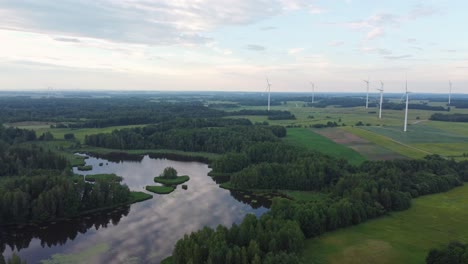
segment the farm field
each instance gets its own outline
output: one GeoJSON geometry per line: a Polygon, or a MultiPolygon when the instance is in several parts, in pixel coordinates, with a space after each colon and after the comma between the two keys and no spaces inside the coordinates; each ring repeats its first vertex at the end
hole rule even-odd
{"type": "Polygon", "coordinates": [[[406,157],[399,154],[384,147],[374,143],[370,141],[357,136],[343,129],[339,128],[325,128],[323,129],[316,129],[315,132],[324,136],[330,139],[339,144],[349,147],[353,149],[369,160],[383,160],[400,159],[406,157]]]}
{"type": "Polygon", "coordinates": [[[356,151],[344,145],[338,144],[327,138],[321,135],[316,133],[310,129],[306,128],[289,128],[285,141],[293,145],[304,147],[310,150],[313,150],[321,152],[337,158],[342,158],[348,160],[352,164],[358,165],[367,159],[361,155],[356,151]]]}
{"type": "Polygon", "coordinates": [[[468,242],[468,231],[465,220],[468,216],[468,184],[454,189],[448,192],[421,197],[413,200],[412,206],[409,210],[393,213],[388,216],[372,220],[356,226],[328,233],[319,238],[310,239],[306,241],[306,248],[304,252],[304,262],[313,264],[338,263],[348,264],[357,263],[423,263],[430,248],[441,246],[451,241],[456,240],[463,242],[468,242]]]}

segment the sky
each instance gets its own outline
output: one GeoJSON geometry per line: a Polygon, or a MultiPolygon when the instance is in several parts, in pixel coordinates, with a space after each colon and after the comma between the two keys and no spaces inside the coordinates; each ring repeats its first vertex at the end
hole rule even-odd
{"type": "Polygon", "coordinates": [[[365,92],[365,79],[370,79],[370,88],[374,91],[381,86],[382,81],[386,92],[403,92],[407,75],[409,91],[446,93],[451,79],[454,93],[468,93],[468,34],[466,28],[468,24],[468,1],[464,0],[317,0],[311,1],[289,0],[81,0],[0,0],[0,90],[74,90],[254,91],[265,91],[267,76],[272,84],[272,92],[309,92],[313,81],[317,92],[365,92]]]}

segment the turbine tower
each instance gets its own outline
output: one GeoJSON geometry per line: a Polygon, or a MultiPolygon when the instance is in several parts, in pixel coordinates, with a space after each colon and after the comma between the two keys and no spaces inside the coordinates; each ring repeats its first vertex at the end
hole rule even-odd
{"type": "Polygon", "coordinates": [[[270,100],[271,84],[269,82],[268,78],[266,78],[267,83],[268,95],[268,111],[270,111],[270,100]]]}
{"type": "Polygon", "coordinates": [[[407,127],[408,113],[409,97],[408,85],[407,85],[408,83],[406,78],[406,87],[405,85],[406,90],[405,95],[406,93],[406,108],[405,113],[404,128],[404,132],[407,132],[407,127]]]}
{"type": "Polygon", "coordinates": [[[448,105],[452,104],[451,103],[452,88],[452,83],[453,82],[449,81],[449,94],[448,105]]]}
{"type": "Polygon", "coordinates": [[[366,104],[366,109],[368,109],[369,95],[369,83],[370,83],[369,79],[367,80],[363,80],[367,85],[367,89],[366,104]]]}
{"type": "Polygon", "coordinates": [[[379,115],[379,119],[382,119],[382,110],[383,98],[384,84],[381,80],[381,87],[380,89],[376,89],[380,91],[380,102],[379,107],[380,105],[379,115]]]}
{"type": "Polygon", "coordinates": [[[315,98],[315,84],[312,82],[310,82],[312,89],[312,97],[311,102],[313,105],[315,98]]]}

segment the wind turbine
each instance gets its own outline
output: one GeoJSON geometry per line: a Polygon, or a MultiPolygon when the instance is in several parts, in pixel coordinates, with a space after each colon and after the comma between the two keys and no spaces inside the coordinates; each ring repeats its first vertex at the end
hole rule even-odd
{"type": "Polygon", "coordinates": [[[381,87],[380,89],[376,89],[380,91],[380,104],[379,119],[382,119],[382,110],[383,98],[384,84],[381,80],[381,87]]]}
{"type": "Polygon", "coordinates": [[[452,104],[451,103],[451,99],[452,89],[452,83],[453,82],[449,81],[449,96],[448,105],[452,104]]]}
{"type": "Polygon", "coordinates": [[[315,91],[315,84],[312,82],[310,82],[312,89],[312,96],[311,103],[313,104],[314,103],[315,91]]]}
{"type": "Polygon", "coordinates": [[[406,90],[405,95],[406,93],[406,106],[405,115],[404,128],[404,132],[407,132],[407,127],[408,113],[409,97],[408,85],[407,78],[406,79],[406,87],[405,85],[406,90]]]}
{"type": "Polygon", "coordinates": [[[368,109],[369,95],[369,83],[370,83],[369,79],[367,80],[363,80],[367,85],[367,89],[366,104],[366,109],[368,109]]]}
{"type": "Polygon", "coordinates": [[[270,111],[270,100],[271,84],[269,82],[268,78],[266,78],[267,83],[268,95],[268,111],[270,111]]]}

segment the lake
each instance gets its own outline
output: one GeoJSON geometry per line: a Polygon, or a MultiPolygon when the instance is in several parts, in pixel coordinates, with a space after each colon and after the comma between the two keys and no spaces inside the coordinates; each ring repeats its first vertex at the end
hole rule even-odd
{"type": "Polygon", "coordinates": [[[75,173],[82,174],[114,173],[123,177],[123,183],[127,184],[132,191],[144,191],[145,185],[156,185],[152,179],[169,166],[174,167],[180,175],[190,175],[190,180],[186,183],[189,189],[183,190],[180,185],[173,193],[166,195],[153,194],[153,199],[112,210],[37,227],[3,228],[0,232],[0,248],[5,256],[12,256],[12,246],[27,263],[118,263],[158,263],[170,254],[176,242],[186,234],[200,229],[205,226],[215,227],[219,224],[229,226],[234,223],[239,223],[248,212],[259,216],[268,211],[269,201],[261,197],[256,197],[246,193],[233,192],[220,188],[214,180],[207,175],[210,170],[206,163],[174,161],[165,159],[152,159],[148,155],[130,160],[113,160],[91,157],[86,160],[86,165],[93,165],[93,171],[80,171],[73,169],[75,173]]]}

